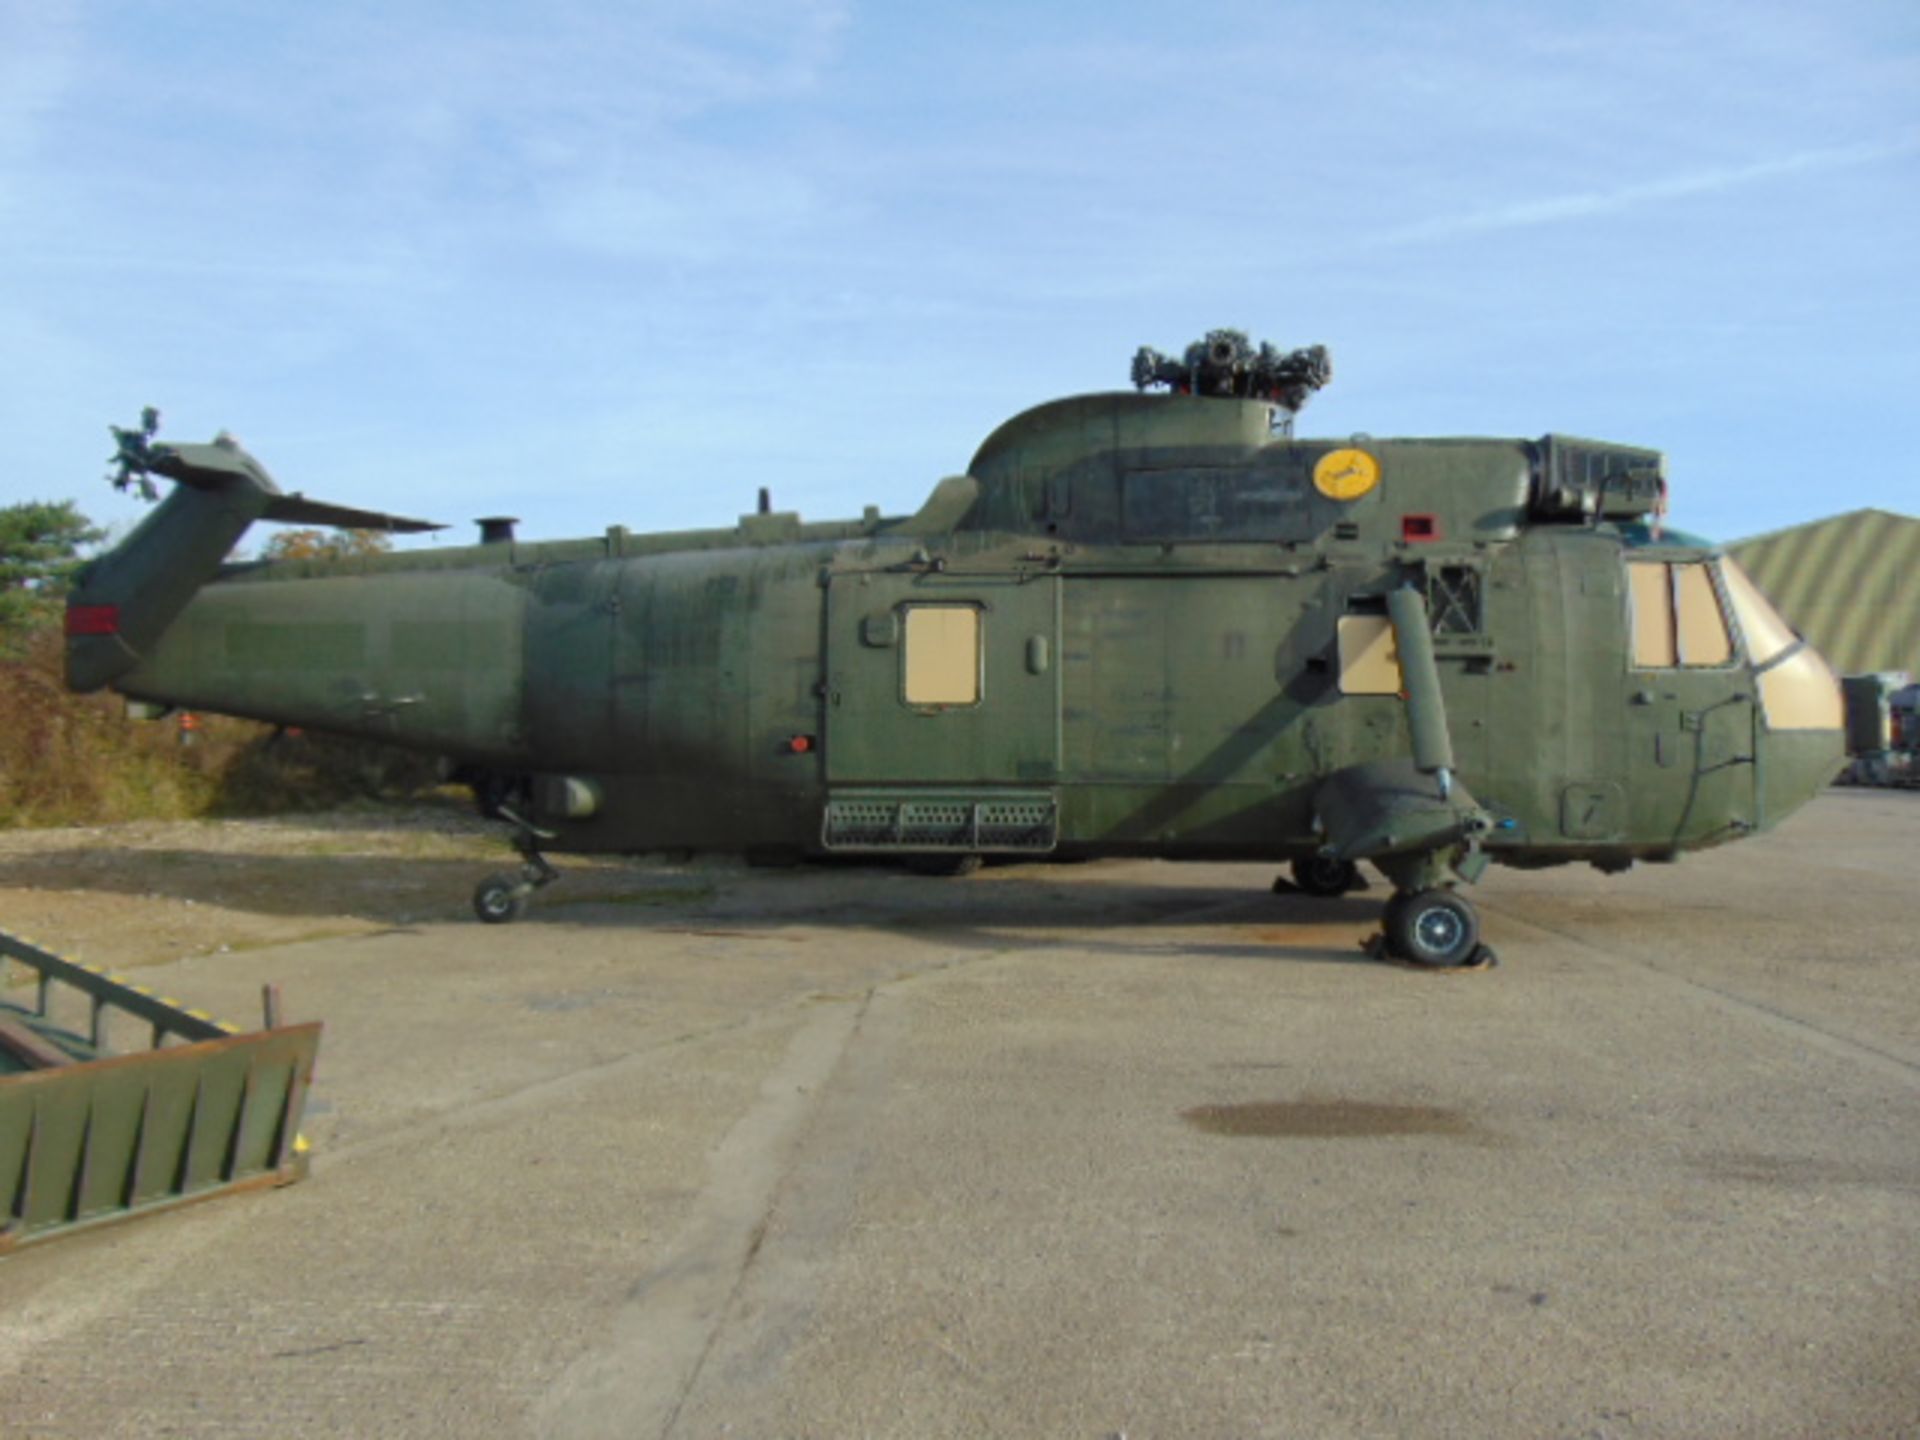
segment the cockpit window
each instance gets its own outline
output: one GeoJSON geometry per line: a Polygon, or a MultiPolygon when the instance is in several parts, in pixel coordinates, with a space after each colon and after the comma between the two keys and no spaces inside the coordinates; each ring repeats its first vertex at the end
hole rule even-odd
{"type": "Polygon", "coordinates": [[[1702,563],[1671,566],[1675,585],[1677,629],[1681,664],[1688,666],[1719,666],[1728,664],[1733,658],[1732,639],[1707,566],[1702,563]]]}
{"type": "Polygon", "coordinates": [[[1717,667],[1732,663],[1733,640],[1708,567],[1704,562],[1641,562],[1628,565],[1633,623],[1633,664],[1640,668],[1717,667]]]}
{"type": "Polygon", "coordinates": [[[1628,565],[1633,624],[1633,658],[1636,668],[1674,668],[1678,662],[1678,649],[1673,627],[1673,600],[1667,565],[1657,563],[1628,565]]]}
{"type": "Polygon", "coordinates": [[[1723,579],[1751,661],[1758,672],[1761,706],[1768,725],[1772,730],[1839,729],[1844,721],[1844,703],[1838,680],[1822,657],[1802,641],[1733,559],[1720,559],[1723,579]]]}
{"type": "Polygon", "coordinates": [[[1750,660],[1757,665],[1773,659],[1794,643],[1798,638],[1741,568],[1728,556],[1719,561],[1728,594],[1745,641],[1750,660]]]}

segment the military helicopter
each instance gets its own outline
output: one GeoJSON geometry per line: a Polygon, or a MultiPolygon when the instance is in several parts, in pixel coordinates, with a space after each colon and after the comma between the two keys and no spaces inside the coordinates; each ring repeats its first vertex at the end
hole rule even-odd
{"type": "Polygon", "coordinates": [[[178,487],[76,585],[67,612],[69,685],[85,692],[109,685],[150,713],[178,706],[379,739],[449,757],[512,829],[521,867],[483,880],[473,899],[480,920],[512,921],[556,874],[544,851],[728,850],[771,859],[884,855],[958,872],[986,858],[1144,857],[1285,862],[1300,890],[1344,894],[1366,860],[1392,883],[1380,939],[1392,957],[1441,967],[1487,959],[1476,910],[1460,892],[1491,863],[1621,870],[1767,829],[1829,782],[1845,761],[1841,692],[1829,668],[1714,545],[1660,526],[1668,482],[1658,451],[1578,439],[1295,439],[1294,415],[1332,373],[1323,347],[1283,351],[1219,329],[1175,356],[1141,350],[1130,390],[1055,400],[1009,419],[912,514],[812,524],[767,506],[722,529],[523,543],[507,520],[482,521],[481,544],[335,560],[223,563],[254,520],[416,531],[430,524],[286,495],[239,443],[159,444],[154,415],[118,436],[117,483],[178,487]]]}

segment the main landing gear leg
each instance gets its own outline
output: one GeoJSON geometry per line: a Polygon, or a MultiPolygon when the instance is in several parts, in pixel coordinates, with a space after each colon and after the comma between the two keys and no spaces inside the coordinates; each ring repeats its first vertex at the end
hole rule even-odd
{"type": "Polygon", "coordinates": [[[501,805],[500,814],[515,826],[510,842],[523,861],[517,873],[500,872],[489,876],[477,886],[472,899],[474,913],[483,923],[504,924],[519,919],[525,912],[528,899],[533,892],[557,881],[561,874],[540,854],[540,841],[556,838],[553,832],[540,830],[510,808],[501,805]]]}

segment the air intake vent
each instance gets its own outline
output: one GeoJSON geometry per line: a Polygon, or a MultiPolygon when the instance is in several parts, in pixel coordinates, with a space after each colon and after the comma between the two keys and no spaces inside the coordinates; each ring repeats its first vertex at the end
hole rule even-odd
{"type": "Polygon", "coordinates": [[[859,791],[832,793],[826,809],[822,833],[823,847],[832,851],[902,852],[1043,853],[1053,850],[1058,840],[1058,806],[1050,792],[1007,792],[948,793],[859,791]]]}

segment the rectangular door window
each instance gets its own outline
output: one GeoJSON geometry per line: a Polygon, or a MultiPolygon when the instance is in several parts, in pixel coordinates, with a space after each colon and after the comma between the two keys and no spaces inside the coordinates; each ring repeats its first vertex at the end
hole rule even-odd
{"type": "Polygon", "coordinates": [[[904,608],[903,698],[909,706],[965,706],[977,704],[981,696],[981,643],[980,610],[970,606],[940,605],[915,605],[904,608]]]}
{"type": "Polygon", "coordinates": [[[1337,628],[1340,691],[1345,694],[1394,695],[1401,691],[1403,683],[1391,620],[1386,615],[1358,614],[1339,617],[1337,628]]]}

